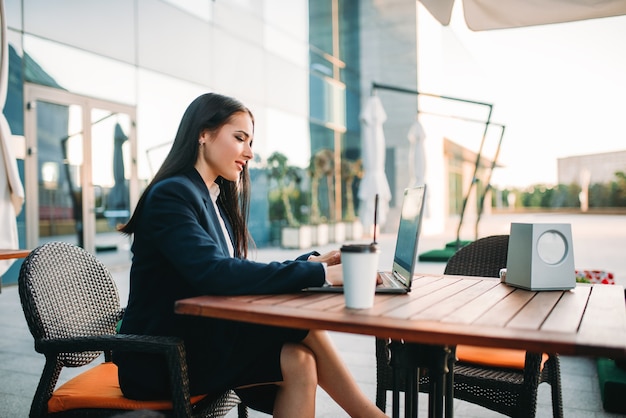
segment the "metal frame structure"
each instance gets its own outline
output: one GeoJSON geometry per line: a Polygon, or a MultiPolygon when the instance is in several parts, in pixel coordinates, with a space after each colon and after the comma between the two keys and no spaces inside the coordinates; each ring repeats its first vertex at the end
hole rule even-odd
{"type": "MultiPolygon", "coordinates": [[[[418,96],[421,95],[445,100],[461,102],[486,107],[488,108],[488,115],[486,120],[482,121],[465,118],[457,118],[464,120],[475,122],[484,123],[485,127],[476,157],[472,179],[469,187],[463,201],[459,222],[456,235],[456,249],[460,249],[460,231],[462,226],[467,203],[474,185],[477,179],[477,174],[488,130],[491,125],[497,126],[501,128],[501,133],[496,152],[488,176],[487,184],[484,192],[480,199],[479,212],[477,216],[475,229],[476,239],[478,234],[478,223],[482,213],[485,196],[490,188],[491,175],[496,165],[500,150],[505,129],[504,125],[492,123],[491,120],[494,105],[489,103],[449,96],[423,92],[416,90],[373,82],[371,89],[372,94],[377,90],[386,90],[418,96]]],[[[450,118],[455,116],[446,116],[450,118]]]]}

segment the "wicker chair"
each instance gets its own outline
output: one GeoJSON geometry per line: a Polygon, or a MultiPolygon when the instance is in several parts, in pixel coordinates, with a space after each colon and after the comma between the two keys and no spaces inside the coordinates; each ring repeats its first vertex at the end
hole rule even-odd
{"type": "Polygon", "coordinates": [[[190,399],[184,343],[176,338],[116,334],[116,325],[123,313],[115,283],[106,267],[92,255],[81,248],[62,242],[51,242],[35,248],[25,260],[19,273],[19,295],[28,326],[35,341],[35,350],[45,355],[46,361],[30,410],[30,417],[59,416],[83,417],[88,416],[112,416],[127,411],[155,410],[166,416],[185,417],[222,417],[237,405],[239,417],[247,417],[247,410],[232,390],[218,396],[195,396],[190,399]],[[161,354],[167,359],[172,390],[171,400],[155,401],[136,401],[123,397],[117,378],[117,367],[110,361],[112,349],[161,354]],[[77,375],[55,390],[60,373],[64,367],[79,367],[88,365],[101,356],[104,351],[104,361],[77,375]]]}
{"type": "MultiPolygon", "coordinates": [[[[542,354],[526,352],[523,370],[517,369],[487,366],[457,361],[454,366],[454,397],[476,404],[511,417],[535,417],[537,404],[537,391],[539,383],[548,382],[551,386],[553,416],[561,418],[563,414],[560,375],[560,362],[557,354],[550,354],[542,367],[542,354]]],[[[458,250],[449,260],[444,271],[446,275],[458,275],[492,277],[498,277],[500,268],[506,267],[508,252],[508,235],[494,235],[477,240],[458,250]]],[[[386,392],[392,389],[392,372],[389,362],[388,340],[376,338],[377,376],[377,387],[376,404],[384,412],[386,405],[386,392]]],[[[419,378],[420,391],[427,392],[429,380],[426,373],[419,378]]],[[[400,382],[402,388],[405,382],[400,382]]]]}

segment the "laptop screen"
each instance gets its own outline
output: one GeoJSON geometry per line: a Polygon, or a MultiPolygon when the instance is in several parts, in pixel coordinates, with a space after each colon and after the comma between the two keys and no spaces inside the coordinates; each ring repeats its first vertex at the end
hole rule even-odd
{"type": "Polygon", "coordinates": [[[393,270],[408,281],[405,285],[410,285],[410,281],[413,275],[417,257],[417,250],[425,197],[426,185],[405,189],[395,250],[393,270]]]}

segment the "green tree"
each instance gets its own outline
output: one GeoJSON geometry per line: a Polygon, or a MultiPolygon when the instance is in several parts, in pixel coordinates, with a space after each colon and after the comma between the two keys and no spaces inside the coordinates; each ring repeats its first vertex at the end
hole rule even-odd
{"type": "Polygon", "coordinates": [[[289,165],[287,157],[283,154],[279,152],[275,152],[267,159],[268,176],[276,182],[277,190],[277,199],[270,195],[270,201],[277,200],[282,203],[278,208],[274,207],[274,212],[271,216],[272,220],[286,219],[288,226],[297,226],[299,223],[294,215],[290,197],[291,194],[299,195],[299,187],[297,187],[300,182],[300,178],[297,168],[289,165]]]}
{"type": "Polygon", "coordinates": [[[615,190],[615,203],[616,207],[626,207],[626,173],[622,171],[615,172],[616,179],[615,184],[616,185],[615,190]]]}
{"type": "MultiPolygon", "coordinates": [[[[323,221],[319,203],[319,189],[322,178],[326,177],[329,195],[331,194],[332,188],[332,183],[334,172],[334,155],[331,149],[323,149],[312,155],[309,167],[309,174],[311,177],[311,213],[310,215],[311,223],[318,224],[323,221]]],[[[330,195],[328,199],[332,199],[330,195]]]]}

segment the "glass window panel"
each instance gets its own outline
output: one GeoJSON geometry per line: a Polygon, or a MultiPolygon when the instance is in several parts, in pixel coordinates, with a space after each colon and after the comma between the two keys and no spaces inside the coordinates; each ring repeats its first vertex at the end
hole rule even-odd
{"type": "Polygon", "coordinates": [[[296,40],[308,44],[308,0],[264,0],[264,19],[267,26],[275,29],[296,40]]]}
{"type": "Polygon", "coordinates": [[[11,29],[22,30],[22,11],[21,7],[22,5],[22,1],[13,0],[15,1],[5,1],[4,4],[5,16],[7,24],[7,29],[11,29]]]}
{"type": "MultiPolygon", "coordinates": [[[[114,177],[112,164],[114,151],[113,139],[119,136],[127,136],[124,131],[121,125],[127,126],[128,117],[121,120],[120,117],[107,110],[93,109],[91,117],[92,152],[93,158],[92,162],[93,170],[92,179],[93,183],[108,188],[113,187],[114,183],[114,177]],[[123,122],[119,125],[122,130],[122,134],[118,135],[116,131],[116,125],[118,121],[123,122]]],[[[131,171],[125,167],[122,160],[123,171],[125,178],[131,171]]],[[[122,140],[120,147],[128,146],[126,142],[122,140]]],[[[128,125],[126,131],[130,130],[128,125]]]]}
{"type": "Polygon", "coordinates": [[[208,22],[212,20],[213,10],[213,2],[204,0],[163,0],[179,8],[188,12],[193,15],[202,19],[208,22]]]}
{"type": "Polygon", "coordinates": [[[361,158],[361,140],[360,131],[352,131],[348,130],[343,136],[342,145],[342,158],[349,159],[347,160],[355,161],[361,158]]]}
{"type": "Polygon", "coordinates": [[[333,26],[332,21],[332,4],[333,0],[318,0],[314,1],[309,1],[309,38],[312,45],[329,54],[333,55],[333,39],[332,30],[333,26]]]}
{"type": "Polygon", "coordinates": [[[132,66],[83,51],[31,36],[24,35],[24,49],[30,60],[26,60],[25,77],[26,81],[62,88],[78,94],[129,104],[133,104],[135,100],[135,72],[132,66]]]}
{"type": "Polygon", "coordinates": [[[236,6],[237,7],[246,11],[253,11],[256,13],[260,12],[262,3],[257,0],[229,0],[228,4],[229,3],[236,6]]]}
{"type": "Polygon", "coordinates": [[[333,124],[339,129],[345,129],[346,119],[346,97],[345,85],[326,77],[320,77],[315,74],[311,74],[310,79],[310,89],[311,93],[310,102],[310,110],[311,118],[319,122],[333,124]]]}
{"type": "Polygon", "coordinates": [[[24,135],[24,129],[23,77],[21,36],[18,32],[7,30],[8,46],[8,55],[9,59],[8,68],[8,86],[6,100],[4,107],[4,113],[11,129],[12,135],[24,135]]]}
{"type": "Polygon", "coordinates": [[[267,56],[267,72],[266,76],[267,96],[266,101],[269,106],[279,108],[307,119],[309,112],[307,82],[308,72],[305,65],[304,67],[296,66],[274,56],[267,56]]]}
{"type": "Polygon", "coordinates": [[[310,68],[311,72],[317,73],[322,76],[333,77],[333,64],[330,62],[320,54],[316,52],[311,51],[310,56],[310,68]]]}
{"type": "Polygon", "coordinates": [[[328,113],[327,120],[340,127],[345,129],[346,120],[345,116],[346,108],[345,95],[346,97],[345,86],[341,83],[327,79],[328,95],[329,100],[328,107],[328,113]]]}
{"type": "Polygon", "coordinates": [[[211,25],[199,18],[193,16],[169,4],[155,1],[139,0],[138,63],[141,67],[169,74],[192,82],[209,85],[211,79],[213,66],[212,61],[217,55],[213,49],[213,33],[211,25]]]}
{"type": "Polygon", "coordinates": [[[186,108],[195,98],[204,93],[208,92],[207,88],[203,86],[186,82],[157,73],[145,70],[140,70],[139,75],[137,111],[138,176],[141,182],[151,179],[161,165],[170,148],[176,134],[180,120],[186,108]]]}
{"type": "Polygon", "coordinates": [[[230,95],[246,102],[254,101],[265,102],[269,96],[267,84],[267,62],[268,56],[260,46],[248,43],[242,40],[233,38],[231,34],[220,29],[215,29],[215,45],[214,56],[219,57],[220,64],[213,67],[214,72],[211,85],[218,86],[221,93],[230,95]]]}
{"type": "Polygon", "coordinates": [[[361,92],[359,84],[354,83],[351,85],[346,84],[345,98],[346,102],[346,126],[348,130],[354,132],[358,135],[360,131],[360,124],[361,102],[361,92]]]}
{"type": "Polygon", "coordinates": [[[316,124],[310,124],[311,136],[311,149],[313,154],[323,149],[327,149],[334,150],[334,131],[324,126],[316,124]]]}
{"type": "Polygon", "coordinates": [[[82,214],[81,195],[82,191],[81,172],[83,161],[83,142],[82,107],[77,105],[67,106],[42,101],[38,101],[37,106],[38,190],[39,236],[45,241],[63,236],[62,240],[82,245],[82,214]]]}
{"type": "Polygon", "coordinates": [[[240,40],[248,43],[262,45],[263,41],[263,32],[265,23],[262,19],[262,9],[259,7],[263,2],[253,1],[255,7],[248,5],[239,7],[231,1],[227,2],[215,2],[214,15],[214,21],[219,23],[219,29],[228,33],[229,38],[240,40]]]}
{"type": "Polygon", "coordinates": [[[360,48],[359,41],[361,35],[359,21],[359,0],[343,0],[338,2],[338,12],[339,16],[338,20],[339,30],[339,49],[337,58],[343,61],[350,62],[358,67],[360,48]]]}
{"type": "MultiPolygon", "coordinates": [[[[37,0],[23,1],[24,30],[28,33],[107,56],[129,63],[133,63],[135,58],[135,17],[134,2],[125,0],[109,0],[105,1],[91,0],[69,0],[59,1],[37,0]]],[[[71,61],[64,61],[65,66],[71,61]]]]}
{"type": "Polygon", "coordinates": [[[132,122],[129,115],[102,109],[91,109],[91,176],[91,180],[94,190],[94,207],[97,250],[102,249],[114,250],[126,245],[127,237],[121,236],[117,230],[117,226],[128,221],[131,213],[130,186],[129,182],[131,175],[131,148],[129,138],[132,128],[132,122]]]}
{"type": "Polygon", "coordinates": [[[309,45],[307,41],[303,42],[294,38],[282,31],[267,25],[265,28],[264,45],[267,51],[295,64],[306,68],[308,65],[308,55],[309,45]]]}
{"type": "Polygon", "coordinates": [[[274,152],[279,151],[287,157],[289,165],[304,168],[309,167],[310,153],[310,142],[307,118],[293,115],[274,108],[267,108],[267,126],[265,131],[267,136],[257,140],[264,142],[264,159],[274,152]]]}
{"type": "Polygon", "coordinates": [[[314,74],[310,74],[310,84],[309,88],[310,92],[310,116],[312,120],[319,122],[324,122],[325,104],[324,87],[324,79],[318,75],[314,74]]]}

